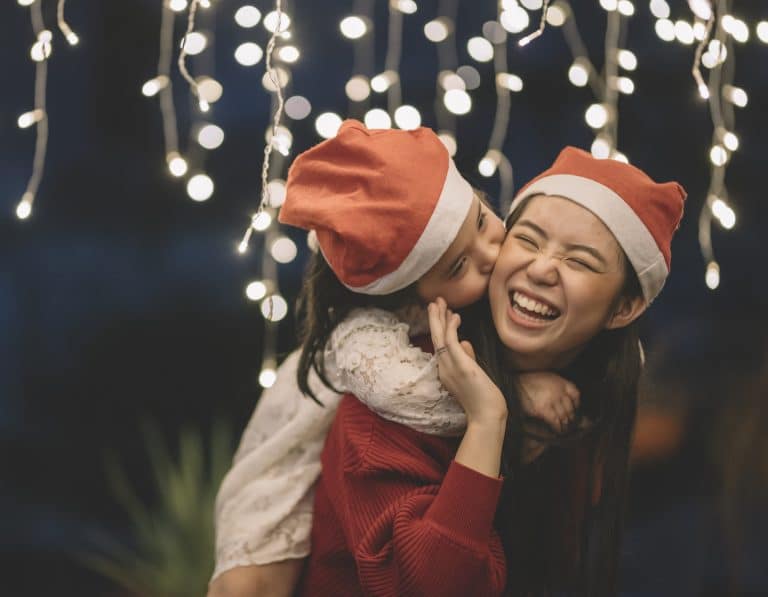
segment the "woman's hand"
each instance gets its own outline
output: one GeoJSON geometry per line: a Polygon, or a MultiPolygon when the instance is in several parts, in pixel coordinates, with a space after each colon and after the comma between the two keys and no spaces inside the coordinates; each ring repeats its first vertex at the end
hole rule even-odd
{"type": "Polygon", "coordinates": [[[579,390],[574,384],[554,373],[542,371],[538,372],[521,373],[518,378],[521,389],[521,406],[526,415],[543,420],[555,430],[560,433],[564,433],[574,421],[579,404],[580,398],[579,390]]]}
{"type": "Polygon", "coordinates": [[[428,312],[431,335],[437,361],[440,380],[449,393],[459,401],[466,413],[468,424],[477,423],[506,421],[508,411],[504,397],[499,389],[477,363],[471,343],[465,341],[459,342],[457,331],[460,324],[460,316],[449,309],[442,298],[439,298],[428,306],[428,312]]]}

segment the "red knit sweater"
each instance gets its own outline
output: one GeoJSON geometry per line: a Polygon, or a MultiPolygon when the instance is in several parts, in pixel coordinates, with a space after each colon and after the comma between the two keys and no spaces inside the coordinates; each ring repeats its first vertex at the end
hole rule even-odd
{"type": "Polygon", "coordinates": [[[298,594],[316,597],[337,597],[371,595],[385,597],[474,596],[501,595],[506,581],[506,566],[501,542],[492,525],[502,484],[501,479],[488,477],[453,461],[460,439],[431,436],[380,418],[350,394],[342,399],[322,455],[322,475],[317,485],[309,562],[302,578],[298,594]]]}

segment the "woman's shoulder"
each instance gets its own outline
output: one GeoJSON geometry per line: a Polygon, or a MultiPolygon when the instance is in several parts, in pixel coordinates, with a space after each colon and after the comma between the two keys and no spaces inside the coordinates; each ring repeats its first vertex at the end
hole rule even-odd
{"type": "Polygon", "coordinates": [[[342,457],[344,467],[348,472],[393,471],[411,471],[417,474],[443,474],[457,450],[460,439],[436,436],[420,432],[401,424],[386,420],[372,411],[352,394],[346,394],[341,400],[331,432],[332,439],[326,446],[334,455],[342,457]]]}

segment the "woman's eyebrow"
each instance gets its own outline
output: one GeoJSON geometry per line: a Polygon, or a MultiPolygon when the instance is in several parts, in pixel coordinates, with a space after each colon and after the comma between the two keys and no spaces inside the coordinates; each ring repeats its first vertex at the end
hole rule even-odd
{"type": "MultiPolygon", "coordinates": [[[[569,244],[565,246],[566,250],[579,250],[588,253],[600,262],[607,267],[608,265],[607,261],[598,250],[589,246],[578,244],[569,244]]],[[[517,222],[517,225],[525,226],[529,228],[546,240],[548,237],[545,231],[538,225],[528,220],[522,220],[517,222]]]]}

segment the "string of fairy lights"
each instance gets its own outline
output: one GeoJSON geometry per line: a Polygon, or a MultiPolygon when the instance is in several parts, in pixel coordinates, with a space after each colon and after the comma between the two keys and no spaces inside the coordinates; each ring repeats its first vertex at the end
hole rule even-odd
{"type": "MultiPolygon", "coordinates": [[[[32,172],[22,197],[16,208],[16,216],[23,221],[31,216],[34,203],[44,170],[48,140],[48,114],[46,108],[47,67],[53,45],[53,33],[45,27],[41,4],[41,0],[17,0],[21,7],[30,7],[30,14],[35,40],[30,49],[30,57],[35,64],[34,108],[20,115],[17,121],[19,128],[23,129],[35,126],[36,138],[32,172]]],[[[80,39],[65,20],[65,0],[58,0],[57,9],[57,26],[70,46],[76,46],[80,39]]]]}
{"type": "MultiPolygon", "coordinates": [[[[476,164],[483,177],[499,176],[501,209],[510,202],[514,189],[513,169],[504,151],[514,95],[523,91],[524,79],[509,70],[510,55],[521,61],[536,48],[536,39],[560,29],[573,58],[566,75],[575,87],[590,87],[594,100],[585,108],[584,119],[595,135],[590,149],[595,157],[630,161],[619,148],[619,99],[636,91],[632,75],[638,66],[637,56],[626,44],[629,23],[636,11],[634,0],[598,0],[606,15],[604,54],[600,70],[591,59],[576,20],[576,10],[569,0],[497,0],[495,18],[484,23],[480,32],[466,40],[466,55],[478,65],[460,64],[457,35],[458,0],[438,0],[435,15],[423,15],[415,0],[389,0],[386,26],[376,27],[375,0],[352,0],[350,12],[340,16],[338,33],[352,45],[353,67],[343,88],[348,102],[345,114],[331,110],[315,111],[314,128],[321,140],[335,136],[345,116],[362,119],[369,128],[415,129],[422,124],[422,114],[416,106],[403,101],[410,95],[401,78],[401,61],[404,51],[403,31],[409,19],[423,19],[423,35],[436,49],[438,67],[433,108],[438,134],[452,157],[459,151],[456,122],[474,108],[471,93],[492,77],[496,93],[496,109],[488,145],[476,164]],[[386,35],[386,55],[376,60],[377,35],[386,35]],[[515,50],[510,49],[510,38],[515,39],[515,50]]],[[[239,32],[233,59],[246,70],[265,65],[261,83],[270,98],[270,114],[261,161],[258,203],[236,250],[246,254],[255,235],[262,247],[259,278],[246,283],[246,298],[258,303],[265,322],[263,355],[258,383],[267,388],[276,380],[277,327],[290,309],[278,286],[278,267],[294,260],[299,251],[294,241],[281,232],[276,217],[285,197],[285,175],[293,150],[292,122],[308,119],[315,108],[307,97],[295,93],[291,66],[300,59],[288,0],[274,0],[267,13],[252,4],[241,4],[231,13],[239,32]],[[261,39],[259,24],[268,35],[261,39]]],[[[226,133],[213,119],[216,104],[225,90],[213,73],[213,22],[225,11],[222,0],[157,0],[161,10],[157,71],[140,86],[144,97],[157,97],[162,123],[165,165],[171,177],[184,181],[188,197],[200,203],[214,197],[215,185],[211,174],[205,171],[205,155],[223,144],[226,133]],[[193,108],[186,142],[181,145],[173,87],[174,79],[187,87],[193,108]]],[[[712,121],[712,141],[707,153],[711,165],[709,190],[699,215],[699,242],[706,266],[705,283],[712,290],[720,284],[720,269],[712,247],[712,222],[728,231],[735,226],[736,216],[726,184],[726,170],[740,144],[735,129],[735,111],[749,104],[746,90],[735,85],[735,45],[748,42],[752,31],[747,23],[733,15],[732,0],[687,0],[687,6],[675,6],[675,16],[668,0],[648,0],[656,35],[663,41],[692,47],[691,81],[701,100],[707,103],[712,121]]],[[[44,170],[48,133],[46,102],[47,66],[55,39],[43,22],[42,0],[16,0],[19,5],[30,9],[34,39],[29,54],[35,64],[34,107],[18,117],[19,128],[36,128],[36,140],[32,173],[15,213],[19,219],[29,219],[44,170]]],[[[65,0],[57,0],[57,27],[69,45],[77,45],[80,39],[64,18],[65,0]]],[[[768,20],[754,25],[754,36],[768,45],[768,20]]],[[[307,242],[316,251],[311,233],[307,242]]]]}

